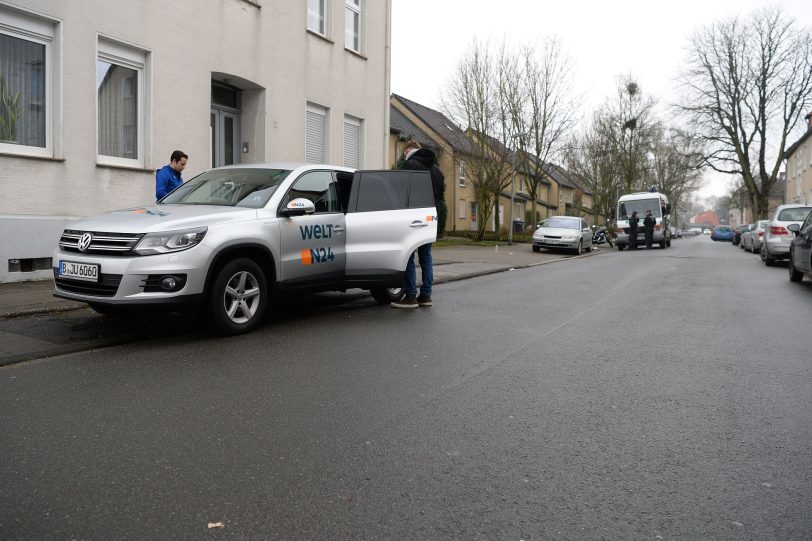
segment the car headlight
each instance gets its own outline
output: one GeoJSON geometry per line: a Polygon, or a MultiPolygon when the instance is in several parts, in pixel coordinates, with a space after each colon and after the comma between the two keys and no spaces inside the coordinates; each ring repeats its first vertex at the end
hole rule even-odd
{"type": "Polygon", "coordinates": [[[207,227],[201,227],[192,229],[154,233],[150,233],[144,236],[133,250],[140,255],[153,255],[180,251],[188,249],[200,243],[203,239],[207,231],[207,227]]]}

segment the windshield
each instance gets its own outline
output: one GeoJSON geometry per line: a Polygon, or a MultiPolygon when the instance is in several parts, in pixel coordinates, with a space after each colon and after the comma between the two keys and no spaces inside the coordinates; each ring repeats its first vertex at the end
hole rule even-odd
{"type": "Polygon", "coordinates": [[[261,208],[265,206],[272,195],[290,172],[290,170],[243,168],[233,169],[216,169],[205,172],[195,177],[182,185],[159,202],[159,204],[185,204],[246,207],[251,208],[261,208]]]}
{"type": "Polygon", "coordinates": [[[565,218],[553,217],[555,218],[550,218],[541,223],[541,227],[554,228],[573,229],[577,230],[580,229],[580,219],[576,218],[565,218]]]}
{"type": "Polygon", "coordinates": [[[645,215],[647,210],[651,210],[652,214],[655,218],[661,218],[661,209],[660,200],[656,198],[651,199],[629,200],[620,202],[618,206],[618,218],[624,220],[629,219],[631,215],[634,211],[637,211],[638,217],[642,219],[645,215]]]}

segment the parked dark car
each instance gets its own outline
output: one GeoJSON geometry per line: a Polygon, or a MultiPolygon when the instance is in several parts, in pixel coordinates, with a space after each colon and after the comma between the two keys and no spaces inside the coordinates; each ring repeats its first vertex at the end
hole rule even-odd
{"type": "Polygon", "coordinates": [[[740,245],[741,240],[741,235],[751,229],[753,224],[742,224],[735,229],[733,238],[732,242],[734,246],[740,245]]]}
{"type": "Polygon", "coordinates": [[[732,241],[734,236],[733,228],[729,226],[724,225],[721,225],[714,227],[711,233],[711,239],[715,241],[732,241]]]}
{"type": "Polygon", "coordinates": [[[812,213],[809,213],[804,221],[801,225],[793,224],[788,225],[787,228],[794,236],[790,245],[789,258],[789,279],[794,282],[799,282],[803,280],[804,274],[812,279],[812,213]]]}

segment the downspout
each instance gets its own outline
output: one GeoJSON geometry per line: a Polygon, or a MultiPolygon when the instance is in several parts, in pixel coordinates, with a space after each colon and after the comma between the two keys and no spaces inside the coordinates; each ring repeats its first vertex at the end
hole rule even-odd
{"type": "Polygon", "coordinates": [[[384,168],[389,168],[389,137],[390,115],[391,85],[391,0],[386,0],[385,5],[386,24],[385,31],[385,86],[384,117],[383,149],[384,147],[384,168]]]}

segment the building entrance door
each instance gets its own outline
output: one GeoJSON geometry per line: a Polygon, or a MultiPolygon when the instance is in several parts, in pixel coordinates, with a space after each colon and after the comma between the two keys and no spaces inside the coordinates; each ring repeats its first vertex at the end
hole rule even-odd
{"type": "Polygon", "coordinates": [[[241,136],[240,121],[241,91],[231,86],[213,82],[212,87],[211,118],[210,116],[212,155],[212,167],[216,167],[240,163],[240,156],[241,152],[240,145],[241,136]]]}
{"type": "Polygon", "coordinates": [[[217,108],[212,108],[211,113],[212,167],[216,167],[240,163],[240,150],[239,146],[240,124],[240,117],[239,112],[228,111],[217,108]]]}

